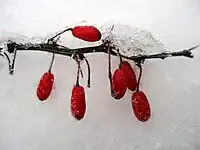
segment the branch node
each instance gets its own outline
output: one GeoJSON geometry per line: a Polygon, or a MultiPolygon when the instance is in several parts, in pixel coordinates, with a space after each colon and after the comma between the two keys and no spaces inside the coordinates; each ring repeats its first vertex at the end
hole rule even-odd
{"type": "Polygon", "coordinates": [[[193,58],[192,52],[189,50],[185,50],[184,49],[183,54],[185,57],[193,58]]]}

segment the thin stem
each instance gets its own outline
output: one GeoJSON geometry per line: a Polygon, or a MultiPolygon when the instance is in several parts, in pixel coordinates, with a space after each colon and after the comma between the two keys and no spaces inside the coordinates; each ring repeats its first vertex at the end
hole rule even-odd
{"type": "Polygon", "coordinates": [[[137,85],[136,91],[139,91],[139,88],[142,74],[142,67],[140,62],[136,65],[138,66],[140,71],[139,74],[137,85]]]}
{"type": "Polygon", "coordinates": [[[75,56],[76,54],[76,58],[75,58],[78,63],[79,61],[79,70],[80,72],[78,73],[81,73],[81,77],[84,78],[82,69],[81,68],[80,64],[81,58],[80,57],[80,53],[76,53],[75,56]]]}
{"type": "Polygon", "coordinates": [[[10,72],[11,76],[14,72],[15,60],[16,62],[17,49],[15,47],[14,50],[13,59],[10,72]]]}
{"type": "Polygon", "coordinates": [[[6,55],[8,54],[4,52],[3,54],[5,55],[8,62],[9,69],[11,72],[11,61],[8,55],[6,55]]]}
{"type": "Polygon", "coordinates": [[[123,62],[122,57],[120,53],[118,48],[117,50],[117,54],[119,55],[120,63],[119,67],[121,70],[122,64],[122,60],[123,62]]]}
{"type": "Polygon", "coordinates": [[[49,68],[49,70],[47,71],[51,72],[54,60],[55,60],[55,54],[53,53],[51,61],[49,68]]]}
{"type": "Polygon", "coordinates": [[[111,54],[109,46],[108,49],[108,75],[110,83],[110,88],[111,94],[114,98],[116,95],[116,94],[113,88],[112,76],[111,69],[111,54]]]}
{"type": "Polygon", "coordinates": [[[66,32],[67,31],[72,31],[74,29],[70,28],[68,28],[58,33],[48,40],[51,41],[58,36],[66,32]]]}
{"type": "Polygon", "coordinates": [[[85,57],[86,65],[87,63],[88,73],[88,79],[87,86],[89,89],[90,85],[90,66],[88,61],[85,57]]]}
{"type": "Polygon", "coordinates": [[[80,69],[81,77],[84,78],[82,68],[81,70],[81,66],[80,69]]]}
{"type": "Polygon", "coordinates": [[[79,86],[79,79],[80,67],[80,63],[81,62],[77,61],[78,67],[77,73],[76,86],[79,86]]]}

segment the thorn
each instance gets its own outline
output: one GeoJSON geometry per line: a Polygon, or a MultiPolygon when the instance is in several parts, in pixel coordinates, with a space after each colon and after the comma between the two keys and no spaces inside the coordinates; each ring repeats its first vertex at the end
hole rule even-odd
{"type": "Polygon", "coordinates": [[[199,47],[200,45],[199,44],[195,46],[188,49],[187,51],[190,51],[195,49],[199,47]]]}
{"type": "Polygon", "coordinates": [[[111,32],[114,28],[114,23],[111,28],[111,32]]]}
{"type": "Polygon", "coordinates": [[[0,53],[0,57],[1,55],[4,59],[4,55],[0,53]]]}

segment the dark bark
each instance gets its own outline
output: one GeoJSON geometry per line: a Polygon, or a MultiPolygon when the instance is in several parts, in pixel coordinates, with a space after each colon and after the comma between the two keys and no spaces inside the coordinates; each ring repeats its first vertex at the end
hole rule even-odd
{"type": "MultiPolygon", "coordinates": [[[[110,49],[110,54],[114,56],[119,56],[119,50],[113,47],[109,47],[109,43],[107,40],[107,43],[103,42],[104,43],[98,46],[88,47],[87,47],[72,49],[69,48],[58,44],[56,42],[48,43],[33,44],[29,43],[25,44],[21,44],[13,42],[8,42],[7,47],[7,51],[4,51],[4,49],[0,48],[0,55],[7,59],[8,61],[9,68],[10,74],[13,74],[15,61],[16,52],[19,51],[35,51],[48,52],[65,56],[71,57],[75,59],[76,55],[76,54],[80,54],[95,53],[103,53],[108,54],[108,49],[110,49]],[[12,56],[13,58],[10,57],[12,56]]],[[[125,56],[121,54],[120,53],[120,57],[130,60],[135,61],[133,62],[142,64],[145,60],[150,59],[164,59],[170,57],[174,57],[181,56],[189,58],[193,58],[192,52],[190,52],[200,46],[198,45],[195,46],[191,48],[182,50],[175,52],[165,52],[156,54],[148,55],[147,55],[125,56]]]]}

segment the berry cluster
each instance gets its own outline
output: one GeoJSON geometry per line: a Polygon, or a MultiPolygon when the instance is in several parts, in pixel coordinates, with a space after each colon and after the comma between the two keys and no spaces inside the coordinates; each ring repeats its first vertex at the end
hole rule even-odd
{"type": "Polygon", "coordinates": [[[146,96],[144,92],[139,90],[139,87],[142,70],[141,69],[143,68],[140,68],[140,73],[138,81],[137,81],[135,73],[131,65],[126,61],[122,61],[121,63],[120,61],[119,67],[120,68],[116,69],[112,77],[112,95],[115,99],[119,99],[123,98],[127,90],[133,91],[131,99],[133,111],[135,115],[138,120],[143,122],[147,121],[150,117],[151,113],[150,105],[146,96]]]}
{"type": "MultiPolygon", "coordinates": [[[[123,98],[127,90],[133,91],[132,98],[132,105],[133,111],[137,119],[142,122],[147,121],[150,117],[151,113],[150,106],[148,100],[146,96],[143,92],[139,90],[140,78],[141,78],[142,70],[139,62],[138,65],[140,69],[140,74],[138,80],[136,78],[135,72],[129,62],[124,60],[120,57],[120,63],[118,68],[114,72],[112,76],[111,70],[110,51],[108,47],[109,67],[109,74],[110,84],[111,96],[115,99],[119,100],[123,98]]],[[[80,72],[82,76],[82,73],[80,63],[83,59],[86,61],[88,68],[88,87],[90,87],[90,68],[89,63],[82,53],[76,52],[74,55],[74,59],[76,60],[78,68],[77,75],[76,83],[72,90],[70,106],[72,116],[78,120],[80,120],[84,118],[86,110],[85,93],[84,87],[79,84],[79,80],[80,72]]],[[[99,30],[93,26],[76,26],[76,27],[68,29],[64,31],[72,31],[72,35],[75,37],[88,42],[95,42],[101,40],[101,34],[99,30]]],[[[54,59],[54,53],[53,56],[49,71],[44,73],[38,85],[37,90],[37,95],[38,99],[42,101],[47,100],[51,93],[54,81],[54,76],[51,71],[52,66],[54,59]]],[[[52,43],[54,37],[48,41],[52,43]]],[[[118,52],[119,56],[121,54],[118,52]]]]}

